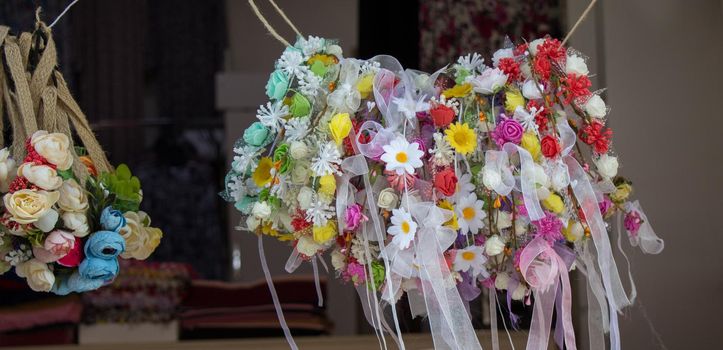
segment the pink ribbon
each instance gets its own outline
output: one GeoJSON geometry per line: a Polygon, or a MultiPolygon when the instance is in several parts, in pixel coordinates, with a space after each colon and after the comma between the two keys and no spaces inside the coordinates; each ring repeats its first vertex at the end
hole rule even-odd
{"type": "Polygon", "coordinates": [[[548,348],[549,335],[552,321],[552,309],[556,302],[556,296],[558,289],[562,283],[562,293],[559,301],[562,321],[564,340],[567,349],[576,350],[575,338],[571,315],[572,293],[566,263],[544,239],[538,237],[531,241],[524,249],[520,257],[520,266],[521,272],[535,296],[535,303],[527,346],[527,350],[543,350],[548,348]]]}

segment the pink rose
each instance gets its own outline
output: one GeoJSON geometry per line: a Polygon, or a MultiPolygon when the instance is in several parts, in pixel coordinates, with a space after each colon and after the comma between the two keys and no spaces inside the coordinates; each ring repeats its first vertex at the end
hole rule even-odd
{"type": "Polygon", "coordinates": [[[66,256],[62,258],[57,261],[58,264],[67,267],[74,267],[80,265],[80,264],[84,258],[82,239],[79,237],[75,237],[75,242],[74,247],[70,250],[66,256]]]}
{"type": "Polygon", "coordinates": [[[636,237],[642,223],[642,219],[637,211],[632,211],[627,213],[624,220],[624,225],[626,229],[632,237],[636,237]]]}
{"type": "Polygon", "coordinates": [[[33,247],[33,255],[40,261],[46,263],[52,263],[64,257],[75,247],[76,237],[66,231],[56,230],[50,233],[46,238],[42,247],[33,247]]]}
{"type": "Polygon", "coordinates": [[[362,207],[358,204],[354,204],[346,208],[345,216],[346,228],[349,230],[354,230],[358,228],[360,223],[369,219],[364,215],[362,211],[362,207]]]}

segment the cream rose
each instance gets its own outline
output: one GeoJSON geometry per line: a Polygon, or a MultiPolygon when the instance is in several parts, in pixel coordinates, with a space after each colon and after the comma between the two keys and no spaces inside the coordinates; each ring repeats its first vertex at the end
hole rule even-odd
{"type": "Polygon", "coordinates": [[[512,227],[512,214],[509,212],[503,211],[499,211],[497,215],[497,226],[498,230],[500,230],[512,227]]]}
{"type": "Polygon", "coordinates": [[[31,143],[37,153],[43,157],[49,162],[54,165],[60,170],[66,170],[71,167],[73,160],[72,155],[70,152],[70,142],[68,137],[61,133],[49,133],[43,130],[39,130],[34,133],[31,138],[31,143]]]}
{"type": "Polygon", "coordinates": [[[58,175],[56,170],[46,165],[36,165],[32,163],[24,163],[19,166],[17,173],[18,175],[24,177],[31,183],[44,190],[51,191],[60,188],[63,182],[62,178],[58,175]]]}
{"type": "Polygon", "coordinates": [[[299,253],[309,257],[314,256],[319,250],[323,249],[323,245],[318,244],[310,235],[304,235],[306,236],[301,236],[297,243],[296,248],[299,253]]]}
{"type": "Polygon", "coordinates": [[[506,273],[502,272],[497,274],[495,280],[495,287],[500,290],[506,290],[508,287],[510,279],[510,276],[506,273]]]}
{"type": "Polygon", "coordinates": [[[347,258],[345,256],[339,249],[335,249],[331,254],[331,263],[335,270],[339,271],[343,269],[346,265],[345,259],[347,258]]]}
{"type": "Polygon", "coordinates": [[[485,245],[485,253],[490,257],[500,254],[504,251],[505,245],[505,241],[498,235],[493,235],[486,240],[485,245]]]}
{"type": "Polygon", "coordinates": [[[73,235],[77,237],[86,237],[89,233],[89,228],[87,218],[84,213],[72,212],[64,212],[61,217],[64,226],[69,230],[71,230],[73,235]]]}
{"type": "Polygon", "coordinates": [[[586,113],[592,117],[600,119],[600,118],[604,118],[607,113],[607,107],[603,99],[598,95],[593,95],[585,104],[584,108],[586,113]]]}
{"type": "Polygon", "coordinates": [[[584,59],[582,57],[573,54],[566,57],[566,65],[565,69],[567,74],[587,75],[589,74],[589,70],[584,59]]]}
{"type": "Polygon", "coordinates": [[[594,161],[599,174],[604,178],[610,179],[617,175],[619,165],[617,157],[611,156],[607,154],[604,154],[594,161]]]}
{"type": "Polygon", "coordinates": [[[146,260],[159,244],[162,237],[162,231],[157,228],[150,227],[150,217],[144,212],[140,211],[138,212],[126,212],[124,216],[126,220],[126,225],[120,231],[121,236],[125,239],[126,245],[126,249],[121,255],[122,258],[128,259],[133,258],[139,260],[146,260]]]}
{"type": "Polygon", "coordinates": [[[306,184],[311,176],[310,169],[308,163],[303,162],[294,164],[291,173],[291,180],[292,184],[298,185],[302,185],[306,184]]]}
{"type": "Polygon", "coordinates": [[[270,206],[267,202],[263,201],[259,201],[254,204],[254,205],[252,209],[252,215],[253,215],[262,220],[267,219],[270,217],[272,211],[270,206]]]}
{"type": "Polygon", "coordinates": [[[305,210],[309,208],[314,197],[314,192],[311,188],[307,187],[302,187],[299,192],[297,196],[297,200],[299,204],[299,207],[303,210],[305,210]]]}
{"type": "Polygon", "coordinates": [[[16,164],[15,160],[9,157],[10,151],[6,148],[0,149],[0,191],[4,193],[8,191],[9,184],[14,180],[16,173],[16,164]]]}
{"type": "Polygon", "coordinates": [[[394,190],[390,188],[386,188],[380,192],[378,198],[377,202],[377,206],[384,209],[390,210],[397,207],[398,201],[398,197],[394,190]]]}
{"type": "Polygon", "coordinates": [[[524,300],[522,299],[526,296],[528,289],[523,284],[519,284],[515,290],[513,292],[511,298],[514,300],[524,300]]]}
{"type": "Polygon", "coordinates": [[[6,194],[3,199],[6,210],[12,215],[12,220],[21,224],[29,224],[37,222],[42,217],[54,211],[51,207],[58,201],[59,195],[58,191],[49,192],[24,189],[15,192],[6,194]]]}
{"type": "Polygon", "coordinates": [[[88,199],[85,190],[73,179],[65,180],[59,190],[60,194],[58,205],[61,209],[67,212],[85,212],[88,208],[88,199]]]}
{"type": "Polygon", "coordinates": [[[26,278],[28,284],[32,290],[39,292],[47,292],[51,290],[55,282],[55,277],[52,271],[49,269],[47,264],[36,259],[32,259],[16,265],[16,273],[19,277],[26,278]]]}
{"type": "Polygon", "coordinates": [[[300,160],[300,159],[304,159],[309,156],[309,152],[308,147],[304,142],[300,141],[295,141],[290,144],[289,151],[289,153],[293,159],[300,160]]]}

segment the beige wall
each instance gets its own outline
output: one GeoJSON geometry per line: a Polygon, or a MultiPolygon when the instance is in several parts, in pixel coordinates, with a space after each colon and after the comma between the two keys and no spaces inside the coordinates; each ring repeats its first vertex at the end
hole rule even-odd
{"type": "MultiPolygon", "coordinates": [[[[668,349],[710,349],[723,347],[723,301],[723,256],[718,250],[723,244],[720,220],[722,215],[723,143],[723,113],[718,105],[723,99],[723,39],[723,2],[712,0],[679,1],[671,0],[651,0],[639,1],[607,0],[598,2],[595,12],[571,41],[572,45],[590,54],[593,65],[602,76],[597,79],[606,83],[608,102],[612,109],[610,121],[614,131],[614,146],[622,162],[621,172],[635,183],[636,194],[658,234],[666,240],[666,248],[660,256],[645,256],[638,251],[631,254],[639,295],[638,304],[628,310],[621,323],[623,349],[659,349],[644,315],[645,311],[668,349]]],[[[568,1],[569,21],[573,23],[588,1],[568,1]]],[[[618,257],[619,266],[625,262],[618,257]]]]}

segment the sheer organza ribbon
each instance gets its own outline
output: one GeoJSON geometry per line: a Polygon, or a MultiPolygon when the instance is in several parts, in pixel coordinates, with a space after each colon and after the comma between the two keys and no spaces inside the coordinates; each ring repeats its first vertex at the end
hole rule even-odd
{"type": "Polygon", "coordinates": [[[520,257],[520,271],[531,288],[535,297],[534,307],[527,346],[527,350],[547,349],[552,319],[553,307],[556,302],[556,297],[560,284],[562,288],[561,297],[559,301],[561,313],[557,315],[562,319],[562,323],[564,342],[567,349],[575,350],[576,348],[571,311],[572,297],[567,265],[549,243],[539,236],[532,240],[523,250],[520,257]]]}
{"type": "Polygon", "coordinates": [[[528,151],[521,147],[513,143],[505,143],[503,149],[507,154],[511,155],[515,153],[519,153],[520,163],[520,189],[523,195],[524,203],[528,213],[529,218],[533,221],[542,219],[545,215],[541,207],[536,188],[535,177],[534,160],[528,151]]]}
{"type": "Polygon", "coordinates": [[[625,209],[629,212],[637,212],[642,222],[636,234],[629,233],[630,242],[632,246],[640,246],[641,251],[647,254],[659,254],[664,248],[664,241],[656,235],[652,227],[638,200],[627,204],[625,209]]]}
{"type": "Polygon", "coordinates": [[[271,275],[265,255],[263,244],[263,235],[258,234],[258,250],[261,263],[264,274],[272,299],[279,322],[285,337],[289,345],[292,350],[299,350],[292,336],[284,317],[283,312],[271,275]]]}

